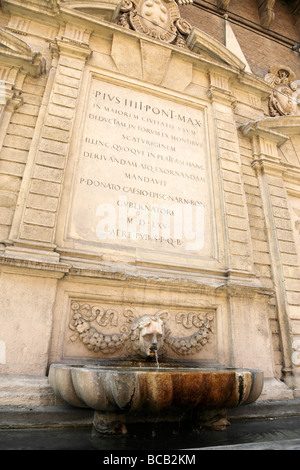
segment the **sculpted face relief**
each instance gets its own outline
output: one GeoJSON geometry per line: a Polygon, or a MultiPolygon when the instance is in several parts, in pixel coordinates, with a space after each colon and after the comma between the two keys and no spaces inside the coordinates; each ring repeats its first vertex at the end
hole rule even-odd
{"type": "Polygon", "coordinates": [[[158,354],[158,352],[162,346],[163,342],[163,324],[162,320],[158,319],[154,319],[148,318],[143,326],[143,322],[140,326],[139,341],[140,353],[142,357],[150,357],[154,355],[156,350],[158,354]]]}

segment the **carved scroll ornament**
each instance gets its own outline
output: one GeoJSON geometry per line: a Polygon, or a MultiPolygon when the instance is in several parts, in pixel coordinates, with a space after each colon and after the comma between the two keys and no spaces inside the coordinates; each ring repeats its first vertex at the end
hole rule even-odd
{"type": "Polygon", "coordinates": [[[96,353],[109,354],[124,350],[126,356],[134,355],[140,352],[141,342],[140,333],[141,329],[152,322],[160,322],[164,333],[162,355],[165,354],[165,346],[179,355],[187,355],[196,353],[212,341],[213,331],[214,316],[212,312],[207,313],[179,312],[175,317],[176,323],[181,324],[184,329],[188,330],[192,328],[197,330],[192,335],[179,337],[172,336],[167,320],[171,313],[166,310],[159,311],[152,315],[137,316],[135,310],[130,307],[124,309],[121,316],[115,308],[104,308],[98,305],[93,306],[87,303],[72,302],[71,308],[72,312],[72,317],[69,326],[73,333],[70,338],[72,342],[79,339],[87,349],[96,353]],[[117,332],[109,334],[102,330],[106,328],[118,327],[117,332]]]}
{"type": "Polygon", "coordinates": [[[195,333],[187,337],[178,338],[169,336],[166,337],[166,343],[176,354],[187,355],[192,354],[201,350],[206,344],[211,342],[213,331],[213,326],[212,326],[214,317],[211,313],[203,314],[197,314],[193,312],[188,313],[180,313],[176,315],[176,322],[182,324],[185,328],[189,329],[194,326],[198,329],[195,333]]]}
{"type": "Polygon", "coordinates": [[[288,66],[274,66],[270,68],[269,73],[265,76],[265,80],[272,85],[273,89],[268,101],[269,109],[269,113],[271,117],[277,116],[294,115],[300,114],[300,87],[297,83],[295,74],[288,66]]]}
{"type": "MultiPolygon", "coordinates": [[[[132,29],[145,34],[151,37],[168,43],[172,43],[185,48],[185,38],[191,31],[191,27],[189,23],[180,17],[180,13],[177,5],[174,0],[123,0],[120,9],[120,14],[117,20],[118,24],[128,29],[132,29]]],[[[179,4],[193,3],[189,0],[177,0],[179,4]]]]}

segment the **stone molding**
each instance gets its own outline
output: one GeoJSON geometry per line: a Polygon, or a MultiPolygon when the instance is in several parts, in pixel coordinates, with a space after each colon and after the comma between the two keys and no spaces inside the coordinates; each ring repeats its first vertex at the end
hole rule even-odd
{"type": "Polygon", "coordinates": [[[16,62],[20,64],[19,67],[22,67],[24,71],[34,77],[38,77],[45,72],[46,63],[41,53],[34,51],[31,46],[27,44],[24,40],[9,32],[2,28],[0,28],[0,55],[4,64],[10,64],[11,67],[15,66],[16,62]]]}
{"type": "Polygon", "coordinates": [[[223,66],[225,70],[228,65],[232,74],[237,74],[245,69],[246,65],[240,59],[221,43],[202,31],[197,28],[193,27],[190,33],[187,38],[187,45],[189,49],[198,54],[203,55],[203,52],[208,54],[208,55],[212,61],[218,63],[221,67],[223,66]]]}
{"type": "Polygon", "coordinates": [[[23,103],[22,94],[22,90],[26,76],[37,78],[46,72],[46,62],[41,53],[34,51],[32,47],[23,40],[14,34],[0,27],[0,57],[1,61],[0,70],[0,148],[1,151],[12,115],[23,103]]]}
{"type": "MultiPolygon", "coordinates": [[[[33,77],[38,77],[46,72],[46,62],[41,53],[34,51],[30,45],[12,33],[0,27],[0,59],[1,57],[0,74],[1,85],[0,92],[0,121],[5,109],[13,113],[22,103],[22,87],[27,74],[33,77]]],[[[4,134],[3,123],[2,124],[1,135],[4,134]]],[[[0,142],[0,149],[2,146],[2,139],[0,142]]],[[[6,131],[6,126],[4,126],[6,131]]]]}
{"type": "Polygon", "coordinates": [[[60,7],[60,0],[27,0],[25,5],[23,0],[1,0],[2,8],[5,12],[10,10],[12,8],[19,8],[20,10],[25,9],[23,10],[28,10],[37,14],[42,14],[50,16],[55,16],[59,13],[60,7]]]}

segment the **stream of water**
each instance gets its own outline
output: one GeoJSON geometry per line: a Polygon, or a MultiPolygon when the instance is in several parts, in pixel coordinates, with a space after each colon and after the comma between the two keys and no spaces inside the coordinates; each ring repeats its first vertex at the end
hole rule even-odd
{"type": "Polygon", "coordinates": [[[158,370],[159,369],[159,365],[158,354],[157,350],[155,350],[155,357],[158,370]]]}

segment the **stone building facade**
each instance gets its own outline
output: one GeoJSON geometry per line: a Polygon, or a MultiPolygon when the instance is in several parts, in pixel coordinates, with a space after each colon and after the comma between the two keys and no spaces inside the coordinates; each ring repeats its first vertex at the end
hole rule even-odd
{"type": "Polygon", "coordinates": [[[163,319],[171,335],[166,345],[166,356],[180,361],[264,370],[265,385],[261,400],[294,399],[300,394],[300,1],[210,0],[178,5],[174,0],[119,1],[37,0],[2,0],[0,14],[0,277],[0,406],[25,405],[50,405],[57,403],[47,379],[51,362],[76,363],[128,357],[121,338],[134,319],[149,313],[163,319]]]}

